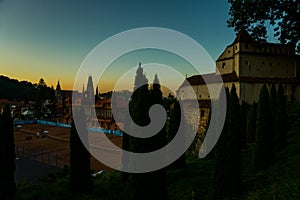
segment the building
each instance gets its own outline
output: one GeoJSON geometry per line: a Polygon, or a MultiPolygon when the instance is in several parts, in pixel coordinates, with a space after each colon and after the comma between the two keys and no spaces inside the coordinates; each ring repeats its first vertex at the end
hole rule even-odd
{"type": "MultiPolygon", "coordinates": [[[[295,99],[300,101],[300,80],[300,60],[293,47],[285,44],[263,43],[259,43],[254,41],[246,30],[241,30],[235,39],[233,43],[226,47],[225,49],[216,61],[216,71],[213,73],[188,77],[187,80],[190,84],[195,92],[199,101],[201,117],[202,121],[207,121],[207,117],[209,113],[210,103],[215,97],[210,94],[209,93],[206,85],[212,86],[219,82],[217,76],[221,75],[225,86],[230,89],[234,83],[238,96],[241,102],[245,102],[251,104],[258,101],[260,90],[263,84],[266,83],[269,88],[274,83],[277,88],[279,84],[282,84],[285,90],[285,94],[288,101],[295,99]]],[[[189,91],[185,84],[182,84],[177,93],[178,98],[184,100],[190,98],[189,91]]]]}

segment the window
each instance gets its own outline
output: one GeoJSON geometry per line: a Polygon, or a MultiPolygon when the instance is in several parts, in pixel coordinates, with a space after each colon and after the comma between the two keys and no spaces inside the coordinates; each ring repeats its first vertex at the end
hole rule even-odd
{"type": "Polygon", "coordinates": [[[224,69],[226,66],[225,62],[222,63],[222,68],[224,69]]]}
{"type": "Polygon", "coordinates": [[[112,116],[112,114],[110,110],[108,110],[106,114],[107,114],[107,118],[111,118],[112,116]]]}
{"type": "Polygon", "coordinates": [[[236,51],[238,48],[236,44],[235,49],[236,51]]]}
{"type": "Polygon", "coordinates": [[[246,45],[245,43],[245,49],[248,49],[249,48],[247,43],[246,45]]]}
{"type": "Polygon", "coordinates": [[[199,98],[203,97],[201,96],[203,95],[199,95],[199,98]]]}
{"type": "Polygon", "coordinates": [[[228,54],[229,53],[232,51],[228,50],[228,54]]]}
{"type": "Polygon", "coordinates": [[[204,117],[205,116],[205,112],[206,111],[202,110],[200,112],[200,117],[204,117]]]}
{"type": "Polygon", "coordinates": [[[262,61],[262,64],[265,64],[265,61],[262,61]]]}
{"type": "Polygon", "coordinates": [[[248,65],[249,63],[249,61],[245,61],[245,64],[248,65]]]}

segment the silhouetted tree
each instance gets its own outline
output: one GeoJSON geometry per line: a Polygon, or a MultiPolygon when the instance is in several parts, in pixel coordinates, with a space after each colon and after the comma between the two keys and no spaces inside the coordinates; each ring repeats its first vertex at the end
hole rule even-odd
{"type": "Polygon", "coordinates": [[[99,99],[99,90],[97,85],[96,90],[95,97],[95,101],[99,99]]]}
{"type": "Polygon", "coordinates": [[[227,183],[226,177],[225,177],[227,174],[226,170],[228,170],[228,167],[224,168],[224,163],[227,163],[228,154],[227,149],[228,147],[227,142],[228,134],[229,136],[228,129],[228,125],[229,119],[228,121],[229,109],[229,91],[227,87],[225,89],[227,101],[227,112],[226,117],[222,131],[218,141],[214,149],[215,149],[215,159],[213,175],[213,191],[214,195],[216,198],[220,197],[224,194],[226,190],[223,186],[227,183]]]}
{"type": "MultiPolygon", "coordinates": [[[[150,122],[149,114],[148,114],[150,106],[156,104],[163,104],[162,93],[160,89],[160,85],[157,76],[155,78],[152,90],[149,92],[148,85],[148,81],[146,77],[143,73],[143,70],[140,64],[137,70],[135,79],[134,92],[131,99],[130,104],[130,112],[132,119],[137,125],[142,126],[147,126],[150,122]]],[[[122,199],[137,199],[135,200],[144,199],[167,199],[166,177],[166,173],[165,169],[161,169],[156,171],[145,173],[132,173],[128,174],[126,186],[122,195],[122,199]]],[[[154,136],[146,139],[129,136],[129,149],[131,152],[144,153],[154,151],[160,148],[166,144],[166,136],[165,127],[161,131],[154,136]]],[[[133,158],[129,158],[129,165],[133,166],[137,164],[133,158]]],[[[137,133],[138,130],[131,128],[131,131],[135,131],[137,133]]],[[[140,132],[139,134],[144,134],[140,132]]]]}
{"type": "Polygon", "coordinates": [[[14,139],[13,120],[11,116],[9,105],[7,105],[3,108],[3,112],[1,114],[1,106],[0,109],[0,198],[3,199],[13,199],[16,193],[16,187],[14,174],[15,170],[15,148],[14,139]]]}
{"type": "MultiPolygon", "coordinates": [[[[144,73],[143,74],[143,69],[140,63],[140,65],[137,70],[135,78],[134,88],[134,92],[132,95],[131,100],[129,103],[130,108],[129,109],[132,120],[138,125],[141,126],[145,126],[149,124],[150,123],[150,119],[148,113],[149,111],[150,101],[149,97],[150,93],[148,89],[148,81],[144,73]]],[[[145,139],[134,137],[130,137],[130,143],[129,147],[130,151],[135,152],[145,152],[145,148],[146,146],[144,145],[145,139]]],[[[131,129],[131,131],[137,132],[137,130],[131,129]]],[[[137,133],[141,135],[144,133],[137,133]]]]}
{"type": "Polygon", "coordinates": [[[274,159],[273,142],[273,132],[272,125],[273,127],[272,120],[272,115],[270,107],[270,102],[269,93],[265,83],[261,89],[259,98],[257,114],[256,129],[256,143],[255,147],[254,154],[253,166],[255,170],[264,169],[268,167],[272,164],[274,159]]]}
{"type": "MultiPolygon", "coordinates": [[[[142,177],[145,187],[144,185],[143,191],[143,195],[142,199],[167,199],[166,167],[152,172],[145,173],[143,179],[142,177]]],[[[164,126],[158,133],[151,137],[147,139],[146,140],[146,151],[149,152],[155,151],[162,148],[163,147],[167,144],[167,138],[166,127],[164,126]]],[[[150,91],[150,95],[149,98],[150,102],[150,106],[157,104],[163,106],[163,98],[160,84],[157,75],[155,75],[152,88],[150,91]]],[[[166,160],[167,152],[165,152],[165,155],[161,157],[162,160],[166,160]]]]}
{"type": "MultiPolygon", "coordinates": [[[[183,115],[181,112],[179,101],[174,98],[170,103],[169,107],[171,107],[169,112],[169,119],[167,131],[168,142],[169,142],[175,137],[178,132],[179,126],[185,126],[185,124],[181,125],[180,123],[183,116],[183,115]]],[[[169,167],[174,169],[183,168],[186,166],[185,153],[184,154],[171,164],[169,167]]],[[[185,145],[185,138],[182,138],[182,145],[185,145]]]]}
{"type": "MultiPolygon", "coordinates": [[[[85,143],[88,144],[88,137],[87,126],[85,121],[80,121],[75,128],[74,120],[72,121],[70,137],[70,187],[72,192],[84,193],[90,191],[92,188],[92,183],[90,165],[90,154],[86,148],[81,140],[86,140],[85,143]],[[78,132],[84,135],[82,138],[79,137],[78,132]]],[[[80,116],[85,120],[84,113],[81,108],[76,114],[80,116]]]]}
{"type": "Polygon", "coordinates": [[[272,115],[273,124],[275,124],[275,118],[277,110],[276,111],[277,107],[277,93],[276,88],[274,82],[271,86],[270,93],[270,107],[272,115]]]}
{"type": "Polygon", "coordinates": [[[4,76],[0,76],[0,91],[1,91],[0,95],[0,99],[5,98],[3,99],[8,99],[27,100],[34,100],[38,93],[38,89],[31,83],[26,81],[20,81],[12,79],[9,78],[4,76]]]}
{"type": "Polygon", "coordinates": [[[246,149],[247,147],[247,119],[248,109],[248,105],[247,103],[243,101],[240,107],[240,127],[241,131],[240,129],[241,137],[241,147],[242,149],[246,149]]]}
{"type": "Polygon", "coordinates": [[[250,0],[229,0],[230,6],[230,10],[229,12],[230,18],[227,22],[229,27],[233,27],[236,32],[242,29],[247,29],[255,40],[259,40],[266,41],[268,35],[267,30],[271,30],[271,32],[280,42],[285,44],[289,44],[294,47],[298,46],[298,51],[300,51],[300,8],[299,1],[274,0],[270,1],[250,0]]]}
{"type": "Polygon", "coordinates": [[[240,192],[241,186],[241,135],[240,131],[241,131],[239,124],[240,124],[240,109],[239,100],[236,93],[236,89],[234,85],[233,85],[229,96],[228,90],[226,90],[227,94],[228,104],[227,109],[228,109],[226,118],[223,130],[216,148],[215,162],[213,182],[214,190],[214,194],[215,198],[225,197],[229,196],[236,195],[240,192]]]}
{"type": "Polygon", "coordinates": [[[274,146],[275,150],[279,150],[286,145],[287,129],[287,117],[286,104],[283,86],[280,84],[278,88],[277,102],[277,106],[275,118],[275,129],[274,146]]]}
{"type": "Polygon", "coordinates": [[[247,120],[247,143],[249,144],[253,144],[255,141],[256,123],[257,109],[257,103],[253,102],[253,103],[250,107],[250,109],[248,113],[247,120]]]}
{"type": "MultiPolygon", "coordinates": [[[[134,87],[134,91],[131,97],[129,104],[129,111],[133,122],[140,126],[145,126],[149,124],[150,120],[148,114],[150,102],[149,103],[149,98],[148,81],[146,77],[143,72],[143,69],[140,63],[136,73],[134,87]]],[[[121,199],[143,199],[148,194],[146,190],[147,181],[148,177],[145,173],[140,173],[136,174],[131,172],[128,176],[126,186],[124,189],[124,193],[121,199]]],[[[147,150],[145,139],[127,135],[129,137],[122,140],[128,144],[129,151],[139,153],[145,153],[147,150]]],[[[129,157],[127,165],[130,167],[134,167],[136,164],[134,158],[129,157]]],[[[133,128],[133,125],[130,126],[130,131],[141,135],[144,133],[139,132],[133,128]]]]}

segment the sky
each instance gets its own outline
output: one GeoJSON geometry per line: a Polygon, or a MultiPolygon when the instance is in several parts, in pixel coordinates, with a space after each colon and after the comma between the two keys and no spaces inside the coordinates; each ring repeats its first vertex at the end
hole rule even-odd
{"type": "MultiPolygon", "coordinates": [[[[229,5],[226,0],[216,0],[206,1],[192,0],[188,1],[178,0],[154,0],[148,1],[126,0],[91,0],[87,1],[79,0],[28,0],[24,1],[14,0],[0,0],[0,74],[20,80],[25,80],[37,83],[42,77],[49,86],[56,86],[59,79],[62,89],[72,89],[77,72],[88,54],[101,42],[119,33],[130,29],[144,27],[161,27],[178,31],[192,38],[204,47],[214,61],[222,52],[234,39],[235,35],[232,28],[228,28],[226,22],[228,18],[229,5]]],[[[107,72],[106,79],[99,83],[100,92],[110,91],[119,77],[131,68],[137,66],[139,62],[146,63],[161,63],[175,67],[182,75],[193,76],[196,72],[190,69],[189,62],[169,52],[148,49],[132,52],[121,56],[111,65],[116,67],[107,72]]],[[[215,68],[203,65],[203,73],[213,72],[215,68]]],[[[149,82],[154,74],[149,73],[149,82]]]]}

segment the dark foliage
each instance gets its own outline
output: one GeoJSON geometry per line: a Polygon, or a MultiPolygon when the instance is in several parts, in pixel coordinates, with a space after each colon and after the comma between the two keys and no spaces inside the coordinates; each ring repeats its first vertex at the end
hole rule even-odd
{"type": "Polygon", "coordinates": [[[272,115],[273,124],[275,124],[275,119],[277,107],[277,93],[275,84],[274,83],[271,85],[270,94],[270,107],[272,115]]]}
{"type": "MultiPolygon", "coordinates": [[[[124,193],[121,194],[122,199],[167,199],[166,176],[166,169],[161,169],[153,172],[143,173],[134,173],[126,174],[125,176],[127,180],[126,185],[124,189],[124,193]]],[[[130,112],[132,120],[139,126],[145,126],[149,124],[150,120],[148,112],[150,107],[155,104],[163,105],[163,100],[159,82],[157,76],[155,78],[152,90],[148,90],[148,81],[143,73],[143,70],[140,65],[136,73],[134,90],[130,103],[130,112]]],[[[166,132],[164,127],[161,131],[154,136],[146,139],[131,136],[125,139],[126,144],[131,152],[135,152],[142,153],[154,151],[160,148],[166,144],[166,132]],[[129,140],[129,146],[128,143],[128,138],[129,140]]],[[[134,166],[136,161],[132,158],[128,158],[129,160],[129,165],[134,166]]],[[[135,131],[137,133],[138,130],[131,128],[131,131],[135,131]]],[[[143,134],[142,132],[137,134],[143,134]]]]}
{"type": "Polygon", "coordinates": [[[286,44],[290,44],[294,47],[298,47],[297,48],[298,53],[300,50],[300,5],[299,1],[274,0],[272,1],[250,0],[229,0],[230,5],[230,10],[229,12],[230,18],[227,22],[229,27],[233,27],[236,32],[242,29],[247,29],[252,35],[254,39],[262,41],[266,41],[266,40],[268,34],[267,29],[274,31],[274,37],[278,39],[282,43],[286,44]]]}
{"type": "Polygon", "coordinates": [[[29,101],[27,100],[33,100],[35,101],[39,99],[43,100],[47,99],[51,99],[51,95],[53,95],[53,90],[49,87],[48,87],[43,79],[40,79],[39,84],[33,84],[30,82],[24,81],[20,81],[3,76],[0,76],[0,99],[4,98],[5,99],[13,99],[29,101]]]}
{"type": "Polygon", "coordinates": [[[256,123],[257,109],[257,103],[254,102],[250,107],[247,117],[247,144],[253,144],[255,141],[256,123]]]}
{"type": "Polygon", "coordinates": [[[13,199],[16,193],[16,187],[14,175],[15,169],[15,148],[14,139],[13,120],[10,113],[10,109],[8,105],[7,105],[3,108],[3,112],[1,114],[1,106],[0,109],[0,173],[0,199],[13,199]]]}
{"type": "Polygon", "coordinates": [[[278,88],[277,103],[277,107],[275,115],[275,131],[274,144],[274,148],[275,150],[279,150],[283,148],[286,144],[287,132],[287,117],[286,104],[283,86],[280,84],[278,88]]]}
{"type": "Polygon", "coordinates": [[[241,131],[239,119],[240,119],[240,107],[238,98],[236,92],[234,84],[229,95],[228,89],[226,89],[227,101],[227,114],[223,130],[220,137],[216,147],[215,154],[215,161],[213,177],[213,183],[214,197],[217,198],[232,196],[240,194],[241,184],[241,135],[240,131],[241,131]]]}
{"type": "Polygon", "coordinates": [[[253,166],[255,170],[265,169],[269,167],[273,162],[274,161],[273,140],[273,132],[272,115],[270,107],[270,102],[269,93],[267,88],[265,84],[264,84],[262,88],[261,88],[258,105],[256,125],[256,142],[255,146],[254,155],[253,166]]]}
{"type": "MultiPolygon", "coordinates": [[[[85,138],[81,137],[86,140],[85,143],[87,143],[88,139],[87,127],[85,122],[78,122],[81,124],[76,124],[77,126],[75,127],[74,121],[72,121],[70,137],[70,188],[72,192],[75,192],[82,193],[90,191],[92,188],[92,183],[90,165],[90,154],[84,145],[80,138],[78,134],[78,130],[79,130],[81,134],[85,134],[86,136],[85,138]]],[[[83,116],[83,110],[79,109],[78,114],[81,113],[81,116],[83,116]]]]}
{"type": "Polygon", "coordinates": [[[240,125],[241,141],[241,147],[242,149],[246,149],[247,147],[247,118],[248,114],[249,106],[246,102],[243,101],[240,108],[240,125]]]}
{"type": "MultiPolygon", "coordinates": [[[[174,138],[178,131],[180,125],[182,114],[181,116],[181,111],[179,102],[174,98],[175,99],[169,100],[168,104],[169,110],[169,120],[167,130],[167,134],[168,142],[169,142],[174,138]]],[[[185,153],[168,167],[174,169],[178,169],[183,168],[186,166],[185,153]]],[[[185,138],[182,138],[182,141],[186,141],[185,140],[185,138]]],[[[186,145],[184,144],[186,143],[182,142],[182,145],[186,145]]]]}

